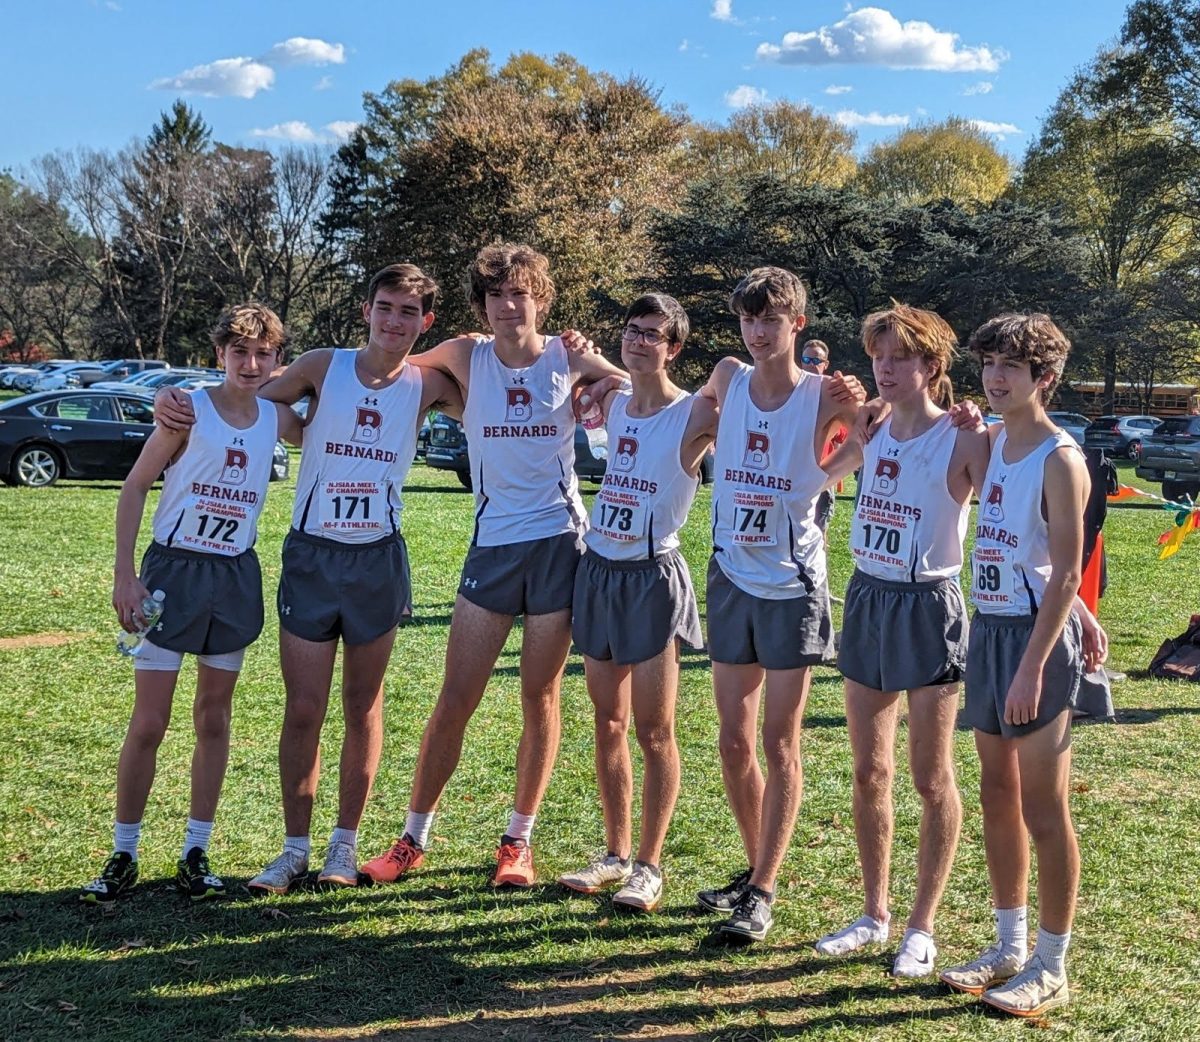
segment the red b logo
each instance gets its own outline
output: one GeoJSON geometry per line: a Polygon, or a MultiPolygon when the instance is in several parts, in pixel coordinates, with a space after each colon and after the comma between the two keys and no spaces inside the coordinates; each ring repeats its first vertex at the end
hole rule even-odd
{"type": "Polygon", "coordinates": [[[356,413],[355,429],[351,440],[368,445],[374,445],[380,440],[382,424],[382,414],[373,409],[358,406],[356,413]]]}
{"type": "Polygon", "coordinates": [[[528,390],[523,387],[510,387],[506,389],[507,400],[505,420],[509,422],[526,423],[532,419],[532,396],[528,390]]]}
{"type": "Polygon", "coordinates": [[[638,448],[638,439],[627,436],[619,436],[616,451],[612,463],[614,470],[631,471],[635,465],[638,448]]]}
{"type": "Polygon", "coordinates": [[[244,450],[227,447],[225,451],[225,461],[220,480],[221,484],[234,485],[244,484],[247,478],[248,455],[244,450]]]}
{"type": "Polygon", "coordinates": [[[983,514],[986,519],[993,522],[1002,522],[1004,518],[1004,512],[1002,504],[1003,494],[1003,488],[1000,484],[992,482],[982,508],[983,514]]]}
{"type": "Polygon", "coordinates": [[[743,462],[744,467],[763,471],[769,467],[769,450],[770,440],[767,434],[760,432],[752,432],[748,431],[746,447],[743,462]]]}
{"type": "Polygon", "coordinates": [[[901,470],[900,464],[896,460],[887,458],[880,458],[877,462],[871,490],[873,494],[889,497],[895,494],[897,487],[897,483],[901,470]]]}

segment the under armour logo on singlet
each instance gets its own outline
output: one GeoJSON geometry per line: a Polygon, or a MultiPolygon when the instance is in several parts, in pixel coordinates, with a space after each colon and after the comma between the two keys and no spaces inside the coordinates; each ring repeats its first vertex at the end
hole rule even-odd
{"type": "Polygon", "coordinates": [[[769,421],[765,420],[758,420],[758,429],[769,429],[769,421]]]}
{"type": "Polygon", "coordinates": [[[523,385],[527,382],[526,381],[525,377],[521,376],[514,376],[512,381],[516,384],[523,385]]]}
{"type": "Polygon", "coordinates": [[[898,458],[900,451],[899,447],[894,447],[886,450],[886,455],[893,458],[898,458]]]}
{"type": "Polygon", "coordinates": [[[363,400],[363,404],[371,406],[378,406],[379,402],[378,398],[365,397],[363,400]]]}
{"type": "Polygon", "coordinates": [[[236,437],[232,439],[232,444],[235,446],[245,446],[244,438],[240,437],[236,437]]]}

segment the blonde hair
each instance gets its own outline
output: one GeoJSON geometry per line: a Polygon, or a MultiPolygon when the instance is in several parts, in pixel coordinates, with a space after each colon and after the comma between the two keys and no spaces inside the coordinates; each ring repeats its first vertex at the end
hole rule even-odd
{"type": "Polygon", "coordinates": [[[1045,374],[1050,372],[1052,379],[1039,391],[1043,406],[1049,402],[1061,378],[1071,346],[1070,341],[1046,313],[1005,313],[988,320],[972,334],[968,343],[968,349],[981,363],[983,354],[1000,354],[1014,360],[1029,363],[1031,374],[1036,381],[1045,374]]]}
{"type": "Polygon", "coordinates": [[[238,340],[262,340],[278,352],[285,346],[287,338],[283,324],[275,312],[265,305],[257,302],[247,302],[230,306],[221,313],[209,334],[214,347],[221,349],[238,340]]]}
{"type": "Polygon", "coordinates": [[[933,311],[913,307],[893,300],[891,308],[869,314],[862,322],[862,341],[866,353],[873,358],[875,345],[881,335],[891,333],[906,356],[919,356],[935,368],[930,380],[930,399],[940,407],[947,408],[953,404],[953,388],[949,375],[949,371],[958,353],[957,338],[953,330],[946,321],[933,311]]]}

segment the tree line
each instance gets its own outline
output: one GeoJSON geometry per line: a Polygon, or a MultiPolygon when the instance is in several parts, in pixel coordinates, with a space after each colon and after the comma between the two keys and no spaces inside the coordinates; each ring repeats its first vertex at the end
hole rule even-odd
{"type": "MultiPolygon", "coordinates": [[[[1009,163],[982,130],[959,118],[909,127],[857,157],[855,133],[810,107],[785,101],[749,106],[719,125],[696,123],[682,109],[665,107],[651,82],[591,71],[570,56],[514,55],[498,66],[484,50],[471,51],[440,77],[398,80],[365,97],[362,123],[336,152],[294,148],[271,152],[218,143],[196,111],[177,101],[144,138],[117,152],[76,150],[45,155],[20,175],[0,174],[0,348],[16,359],[47,354],[80,357],[158,356],[174,364],[208,360],[207,325],[224,304],[253,297],[270,303],[286,321],[293,350],[360,339],[359,305],[369,273],[392,260],[417,261],[444,286],[433,338],[475,327],[461,277],[480,245],[502,239],[529,241],[550,256],[559,292],[549,325],[582,327],[613,350],[623,304],[650,287],[673,293],[687,307],[695,330],[679,375],[694,382],[741,340],[724,304],[730,287],[750,267],[771,262],[796,270],[811,287],[810,331],[828,343],[836,366],[863,374],[869,369],[857,340],[861,317],[895,299],[938,310],[962,337],[1003,308],[1048,310],[1076,343],[1067,381],[1103,380],[1110,403],[1120,381],[1142,389],[1197,376],[1200,292],[1200,0],[1138,0],[1129,9],[1119,38],[1074,74],[1019,164],[1009,163]]],[[[975,375],[964,365],[955,383],[970,388],[975,375]]]]}

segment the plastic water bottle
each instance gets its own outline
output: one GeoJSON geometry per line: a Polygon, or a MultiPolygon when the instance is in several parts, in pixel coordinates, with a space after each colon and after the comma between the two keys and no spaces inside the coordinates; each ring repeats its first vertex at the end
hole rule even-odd
{"type": "Polygon", "coordinates": [[[607,459],[607,434],[603,410],[598,402],[593,402],[580,418],[593,457],[600,459],[607,459]]]}
{"type": "Polygon", "coordinates": [[[136,654],[150,630],[157,624],[163,613],[166,592],[156,589],[150,596],[143,600],[140,606],[140,611],[146,622],[144,627],[132,633],[122,629],[118,636],[116,644],[117,649],[122,655],[130,657],[136,654]]]}

